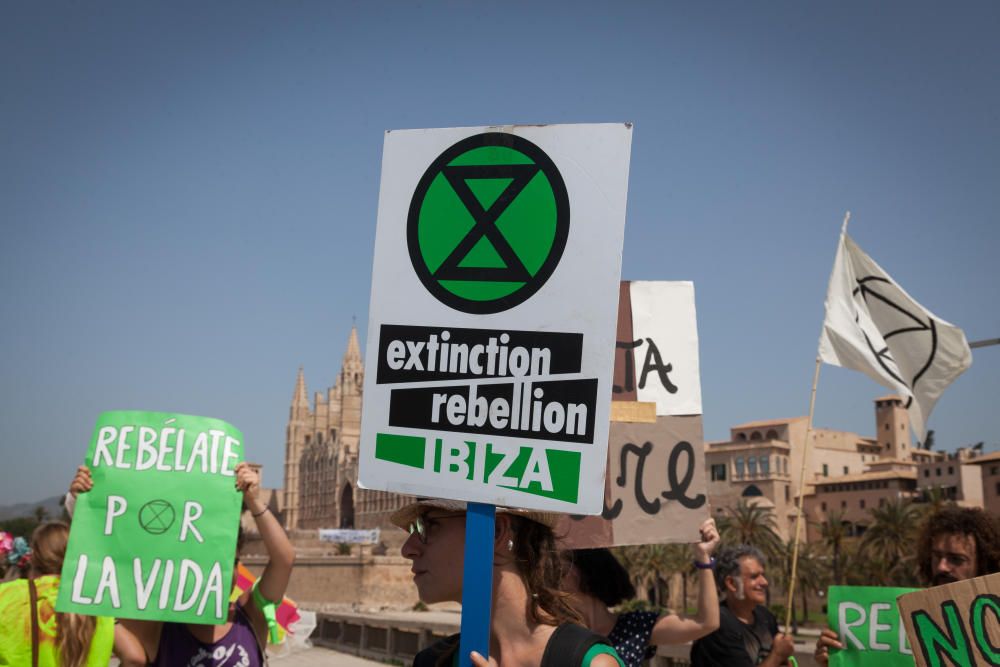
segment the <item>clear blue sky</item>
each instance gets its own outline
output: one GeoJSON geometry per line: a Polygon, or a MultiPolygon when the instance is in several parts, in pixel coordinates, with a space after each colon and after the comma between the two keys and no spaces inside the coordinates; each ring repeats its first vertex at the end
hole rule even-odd
{"type": "MultiPolygon", "coordinates": [[[[310,392],[333,385],[354,316],[365,337],[383,132],[388,129],[496,124],[634,121],[623,277],[692,280],[696,284],[706,436],[718,440],[740,421],[805,415],[826,288],[842,216],[852,211],[851,236],[928,309],[965,329],[970,340],[1000,337],[1000,4],[887,2],[664,3],[384,2],[5,2],[0,38],[0,503],[31,502],[65,490],[100,410],[129,408],[182,412],[220,417],[244,430],[249,457],[265,465],[265,485],[280,486],[287,415],[297,369],[304,365],[310,392]]],[[[1000,347],[976,350],[972,368],[947,391],[929,420],[942,450],[983,440],[991,450],[1000,446],[1000,347]]],[[[886,391],[858,373],[824,366],[817,401],[817,426],[873,433],[873,399],[886,391]]]]}

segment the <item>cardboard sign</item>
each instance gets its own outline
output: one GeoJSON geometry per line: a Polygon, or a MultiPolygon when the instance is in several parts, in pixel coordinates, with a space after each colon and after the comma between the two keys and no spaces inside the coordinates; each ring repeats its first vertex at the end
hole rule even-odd
{"type": "Polygon", "coordinates": [[[898,598],[898,605],[913,652],[915,664],[919,667],[999,665],[1000,661],[1000,572],[908,594],[898,598]]]}
{"type": "Polygon", "coordinates": [[[629,124],[457,128],[388,132],[385,139],[372,284],[359,466],[359,485],[366,488],[508,506],[590,514],[600,513],[606,456],[613,355],[631,136],[629,124]]]}
{"type": "Polygon", "coordinates": [[[556,532],[565,548],[589,548],[635,544],[696,542],[699,537],[698,528],[709,515],[706,490],[697,330],[692,282],[645,281],[641,282],[622,281],[620,287],[612,410],[604,505],[601,516],[563,518],[556,532]]]}
{"type": "Polygon", "coordinates": [[[913,665],[913,655],[897,610],[896,598],[916,589],[901,588],[854,586],[831,586],[828,590],[828,626],[838,634],[844,649],[830,649],[829,665],[833,667],[909,667],[913,665]]]}
{"type": "Polygon", "coordinates": [[[600,516],[586,517],[578,515],[561,517],[555,532],[564,548],[590,548],[636,544],[697,542],[699,538],[698,528],[709,515],[706,485],[701,416],[657,417],[654,423],[635,423],[613,422],[611,426],[608,468],[605,489],[604,507],[600,516]]]}
{"type": "Polygon", "coordinates": [[[242,495],[235,488],[235,466],[243,460],[242,433],[221,420],[167,413],[117,411],[100,414],[85,461],[91,472],[95,488],[78,496],[56,605],[57,611],[140,619],[209,624],[225,623],[228,612],[242,495]]]}

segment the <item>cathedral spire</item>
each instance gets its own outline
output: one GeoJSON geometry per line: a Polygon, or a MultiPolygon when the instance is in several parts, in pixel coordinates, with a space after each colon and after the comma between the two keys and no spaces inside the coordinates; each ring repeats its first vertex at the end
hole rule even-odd
{"type": "Polygon", "coordinates": [[[295,389],[292,401],[292,410],[293,414],[300,411],[304,413],[309,411],[309,402],[304,375],[303,366],[299,366],[295,389]]]}
{"type": "Polygon", "coordinates": [[[344,363],[345,367],[349,362],[362,362],[356,327],[352,325],[347,348],[344,357],[344,363]]]}

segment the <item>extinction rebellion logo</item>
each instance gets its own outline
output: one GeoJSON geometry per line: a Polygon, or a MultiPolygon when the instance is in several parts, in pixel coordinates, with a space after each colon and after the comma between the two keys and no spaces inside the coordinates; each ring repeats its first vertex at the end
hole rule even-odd
{"type": "Polygon", "coordinates": [[[566,187],[554,163],[537,145],[511,134],[492,132],[469,137],[448,148],[433,162],[420,179],[410,204],[407,225],[407,240],[411,262],[422,283],[435,298],[451,308],[471,314],[492,314],[518,306],[537,292],[551,276],[564,251],[569,229],[569,202],[566,187]]]}

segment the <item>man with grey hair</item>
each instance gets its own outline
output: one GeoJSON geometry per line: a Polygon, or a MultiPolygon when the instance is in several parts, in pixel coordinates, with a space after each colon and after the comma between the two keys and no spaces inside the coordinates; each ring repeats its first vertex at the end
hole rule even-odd
{"type": "Polygon", "coordinates": [[[760,665],[771,667],[785,665],[795,649],[791,637],[778,632],[776,619],[765,606],[768,584],[764,574],[765,558],[757,548],[749,545],[725,548],[720,552],[715,569],[716,584],[725,601],[720,606],[720,628],[694,643],[691,654],[692,667],[709,667],[723,665],[730,667],[744,667],[760,665]]]}

